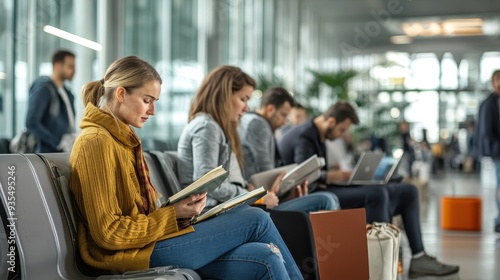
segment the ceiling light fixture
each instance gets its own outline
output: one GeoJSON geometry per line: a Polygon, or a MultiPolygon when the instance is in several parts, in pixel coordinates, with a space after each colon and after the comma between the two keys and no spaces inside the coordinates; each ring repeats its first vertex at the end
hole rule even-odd
{"type": "Polygon", "coordinates": [[[472,18],[470,19],[451,19],[442,21],[441,25],[444,35],[461,35],[465,36],[470,35],[482,35],[483,33],[482,28],[485,20],[478,18],[472,18]]]}
{"type": "Polygon", "coordinates": [[[401,27],[405,34],[411,37],[451,36],[463,36],[484,35],[483,30],[484,20],[480,18],[471,18],[467,19],[449,19],[441,21],[424,21],[402,22],[401,27]]]}
{"type": "Polygon", "coordinates": [[[73,42],[86,47],[97,51],[101,51],[102,50],[102,46],[98,43],[81,37],[71,33],[65,31],[54,27],[49,25],[47,25],[43,27],[43,31],[66,40],[73,42]]]}
{"type": "Polygon", "coordinates": [[[413,41],[411,37],[405,35],[401,35],[399,36],[391,36],[390,39],[391,43],[394,44],[409,44],[413,41]]]}

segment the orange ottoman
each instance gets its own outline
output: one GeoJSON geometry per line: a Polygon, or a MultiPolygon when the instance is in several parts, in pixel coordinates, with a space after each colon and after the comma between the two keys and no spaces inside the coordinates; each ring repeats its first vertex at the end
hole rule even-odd
{"type": "Polygon", "coordinates": [[[441,225],[443,229],[450,230],[464,230],[479,231],[481,230],[482,214],[482,205],[481,198],[477,197],[441,197],[441,225]]]}

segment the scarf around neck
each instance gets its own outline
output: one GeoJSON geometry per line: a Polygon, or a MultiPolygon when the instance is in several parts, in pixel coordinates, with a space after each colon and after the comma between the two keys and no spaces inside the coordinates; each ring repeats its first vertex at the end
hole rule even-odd
{"type": "Polygon", "coordinates": [[[157,203],[161,195],[157,192],[150,179],[150,175],[148,167],[144,157],[142,146],[140,143],[139,145],[135,147],[136,163],[136,167],[139,179],[141,195],[144,209],[146,213],[151,213],[157,209],[157,203]]]}
{"type": "Polygon", "coordinates": [[[134,150],[136,162],[135,166],[140,186],[140,194],[142,198],[143,207],[146,214],[150,213],[157,209],[157,203],[162,195],[157,192],[150,179],[149,169],[145,160],[141,142],[139,138],[130,126],[127,125],[105,110],[100,109],[90,103],[87,104],[85,113],[80,126],[83,129],[87,127],[98,126],[105,128],[114,138],[117,141],[134,150]]]}

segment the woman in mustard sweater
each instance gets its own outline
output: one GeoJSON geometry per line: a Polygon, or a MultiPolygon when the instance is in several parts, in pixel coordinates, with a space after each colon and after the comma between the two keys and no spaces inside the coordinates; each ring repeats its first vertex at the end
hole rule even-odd
{"type": "Polygon", "coordinates": [[[119,271],[139,270],[157,266],[176,265],[196,270],[203,278],[226,279],[302,279],[294,261],[269,216],[261,209],[250,207],[240,207],[194,226],[184,226],[176,220],[199,215],[206,204],[206,194],[194,195],[173,205],[157,208],[158,195],[150,180],[147,166],[143,154],[140,140],[131,127],[141,128],[155,112],[155,103],[160,96],[161,79],[156,70],[146,62],[136,57],[131,56],[117,60],[107,70],[104,79],[86,84],[82,91],[86,111],[80,126],[82,131],[75,143],[70,157],[71,175],[70,186],[85,222],[79,225],[78,239],[80,252],[84,261],[95,268],[119,271]]]}

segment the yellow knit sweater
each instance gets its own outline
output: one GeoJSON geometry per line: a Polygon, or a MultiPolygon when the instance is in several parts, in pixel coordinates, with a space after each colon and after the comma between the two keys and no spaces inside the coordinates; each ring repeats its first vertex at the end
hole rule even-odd
{"type": "Polygon", "coordinates": [[[143,208],[138,179],[135,167],[134,147],[141,143],[130,127],[109,114],[102,111],[89,103],[86,108],[85,114],[81,124],[82,132],[75,143],[70,158],[71,173],[70,186],[78,206],[88,225],[79,224],[78,240],[80,252],[84,261],[91,266],[102,269],[120,271],[136,270],[149,268],[149,261],[156,241],[162,240],[194,231],[193,226],[179,231],[173,207],[160,208],[146,216],[143,208]]]}

